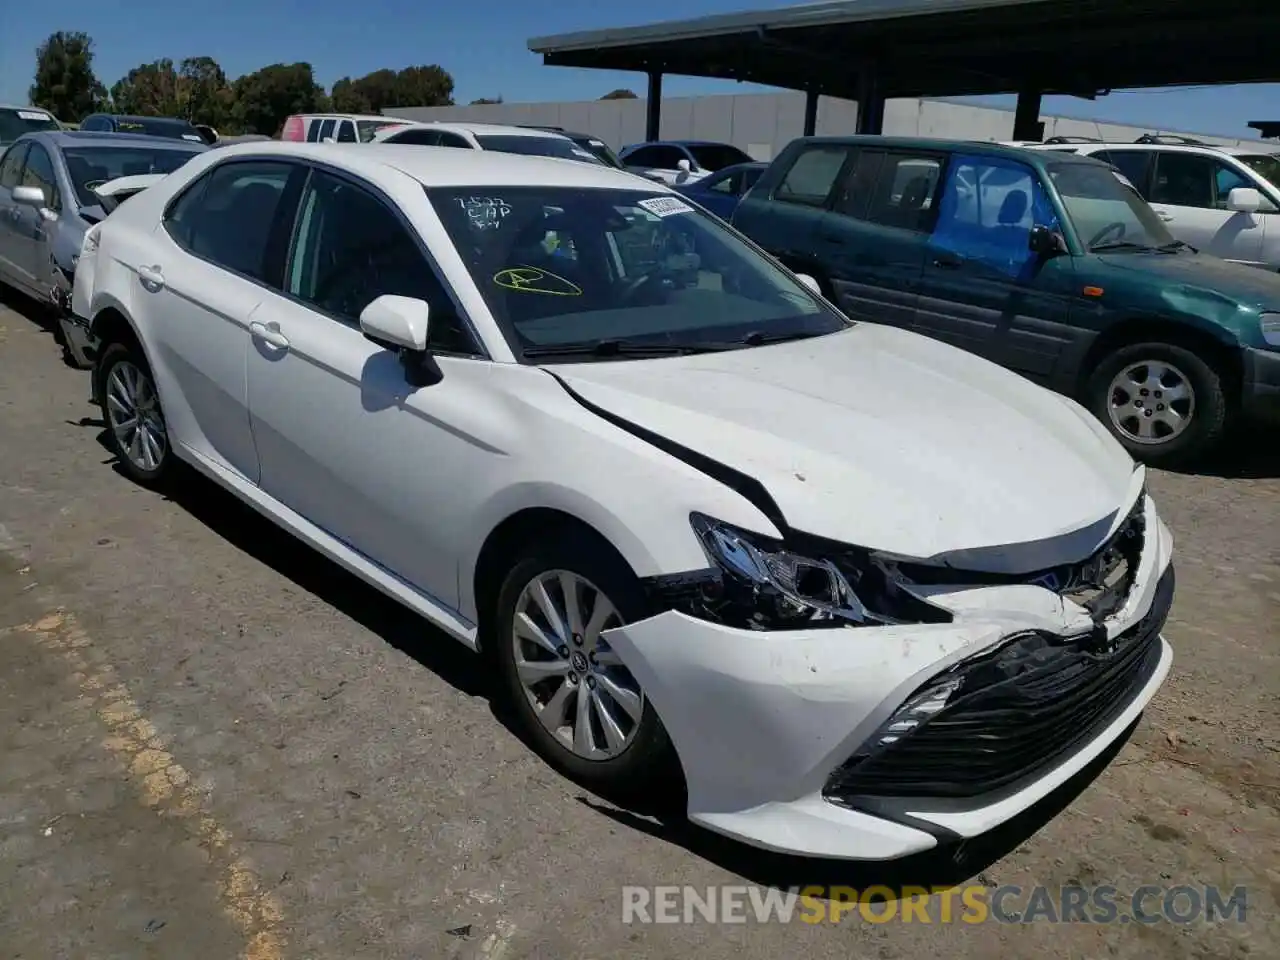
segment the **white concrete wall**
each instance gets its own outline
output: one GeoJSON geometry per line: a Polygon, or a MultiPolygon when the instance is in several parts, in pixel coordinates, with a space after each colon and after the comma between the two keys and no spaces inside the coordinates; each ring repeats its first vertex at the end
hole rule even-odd
{"type": "MultiPolygon", "coordinates": [[[[703,139],[733,143],[762,161],[770,159],[803,131],[804,95],[795,91],[772,94],[723,95],[664,99],[661,120],[661,136],[665,139],[703,139]]],[[[616,148],[644,140],[646,107],[644,99],[627,100],[499,104],[489,105],[388,109],[386,114],[417,120],[468,120],[482,122],[553,125],[593,134],[616,148]]],[[[1014,112],[939,100],[889,100],[886,109],[884,134],[975,140],[1011,140],[1014,112]]],[[[1188,133],[1059,117],[1044,116],[1045,136],[1074,135],[1128,142],[1147,132],[1188,133]]],[[[824,96],[819,100],[816,131],[820,135],[849,134],[856,129],[857,103],[824,96]]],[[[1255,145],[1270,152],[1280,152],[1280,143],[1189,134],[1199,139],[1222,145],[1255,145]]]]}

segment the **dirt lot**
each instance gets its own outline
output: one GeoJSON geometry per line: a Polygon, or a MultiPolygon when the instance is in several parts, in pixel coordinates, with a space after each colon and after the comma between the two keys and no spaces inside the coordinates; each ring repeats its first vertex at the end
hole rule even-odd
{"type": "Polygon", "coordinates": [[[360,958],[900,958],[1260,958],[1280,955],[1280,435],[1256,436],[1215,475],[1155,474],[1151,484],[1177,540],[1179,591],[1167,634],[1177,653],[1171,678],[1115,762],[1046,824],[1047,808],[974,852],[960,869],[929,861],[909,865],[911,883],[1112,884],[1124,894],[1143,884],[1248,887],[1245,923],[1069,924],[869,923],[855,911],[840,924],[623,924],[622,886],[895,881],[905,874],[852,866],[836,869],[770,857],[611,807],[551,772],[519,741],[490,703],[488,681],[477,659],[304,549],[209,484],[192,479],[169,500],[137,488],[110,468],[84,375],[66,368],[30,305],[9,297],[0,312],[0,944],[9,957],[360,958]]]}

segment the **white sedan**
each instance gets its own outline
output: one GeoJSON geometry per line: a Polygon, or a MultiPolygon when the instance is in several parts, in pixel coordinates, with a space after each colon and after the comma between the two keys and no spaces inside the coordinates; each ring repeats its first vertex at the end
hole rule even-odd
{"type": "Polygon", "coordinates": [[[98,341],[97,391],[122,468],[141,483],[161,483],[180,459],[461,642],[485,653],[537,749],[556,767],[595,789],[625,796],[673,770],[683,777],[691,820],[760,847],[833,858],[890,859],[985,833],[1052,792],[1125,735],[1167,674],[1172,652],[1160,633],[1172,600],[1171,536],[1145,491],[1145,473],[1083,408],[964,351],[890,327],[853,323],[737,233],[666,188],[599,165],[448,149],[271,143],[227,147],[199,157],[116,211],[86,241],[75,301],[98,341]]]}

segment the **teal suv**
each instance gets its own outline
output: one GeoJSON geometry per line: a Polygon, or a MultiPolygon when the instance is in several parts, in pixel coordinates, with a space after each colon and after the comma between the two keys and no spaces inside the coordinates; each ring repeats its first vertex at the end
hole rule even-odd
{"type": "Polygon", "coordinates": [[[874,137],[803,138],[788,145],[734,212],[733,225],[798,273],[812,275],[827,296],[854,319],[900,326],[962,347],[1081,401],[1142,461],[1163,465],[1198,458],[1214,446],[1235,420],[1280,422],[1280,276],[1202,254],[1175,239],[1123,175],[1107,164],[1078,155],[1032,151],[992,144],[874,137]]]}

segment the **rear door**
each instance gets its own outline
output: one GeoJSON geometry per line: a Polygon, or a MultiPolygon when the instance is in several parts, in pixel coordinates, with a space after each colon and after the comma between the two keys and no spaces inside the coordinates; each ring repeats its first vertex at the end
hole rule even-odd
{"type": "Polygon", "coordinates": [[[818,229],[841,180],[841,174],[855,152],[851,146],[839,144],[808,144],[794,151],[784,152],[767,171],[767,177],[740,202],[733,213],[733,225],[793,270],[810,274],[824,283],[828,293],[834,295],[830,280],[829,248],[818,241],[818,229]]]}
{"type": "Polygon", "coordinates": [[[846,168],[834,208],[823,216],[818,235],[821,252],[838,303],[852,318],[910,328],[915,322],[928,236],[936,211],[934,203],[946,155],[925,151],[861,149],[846,168]]]}

